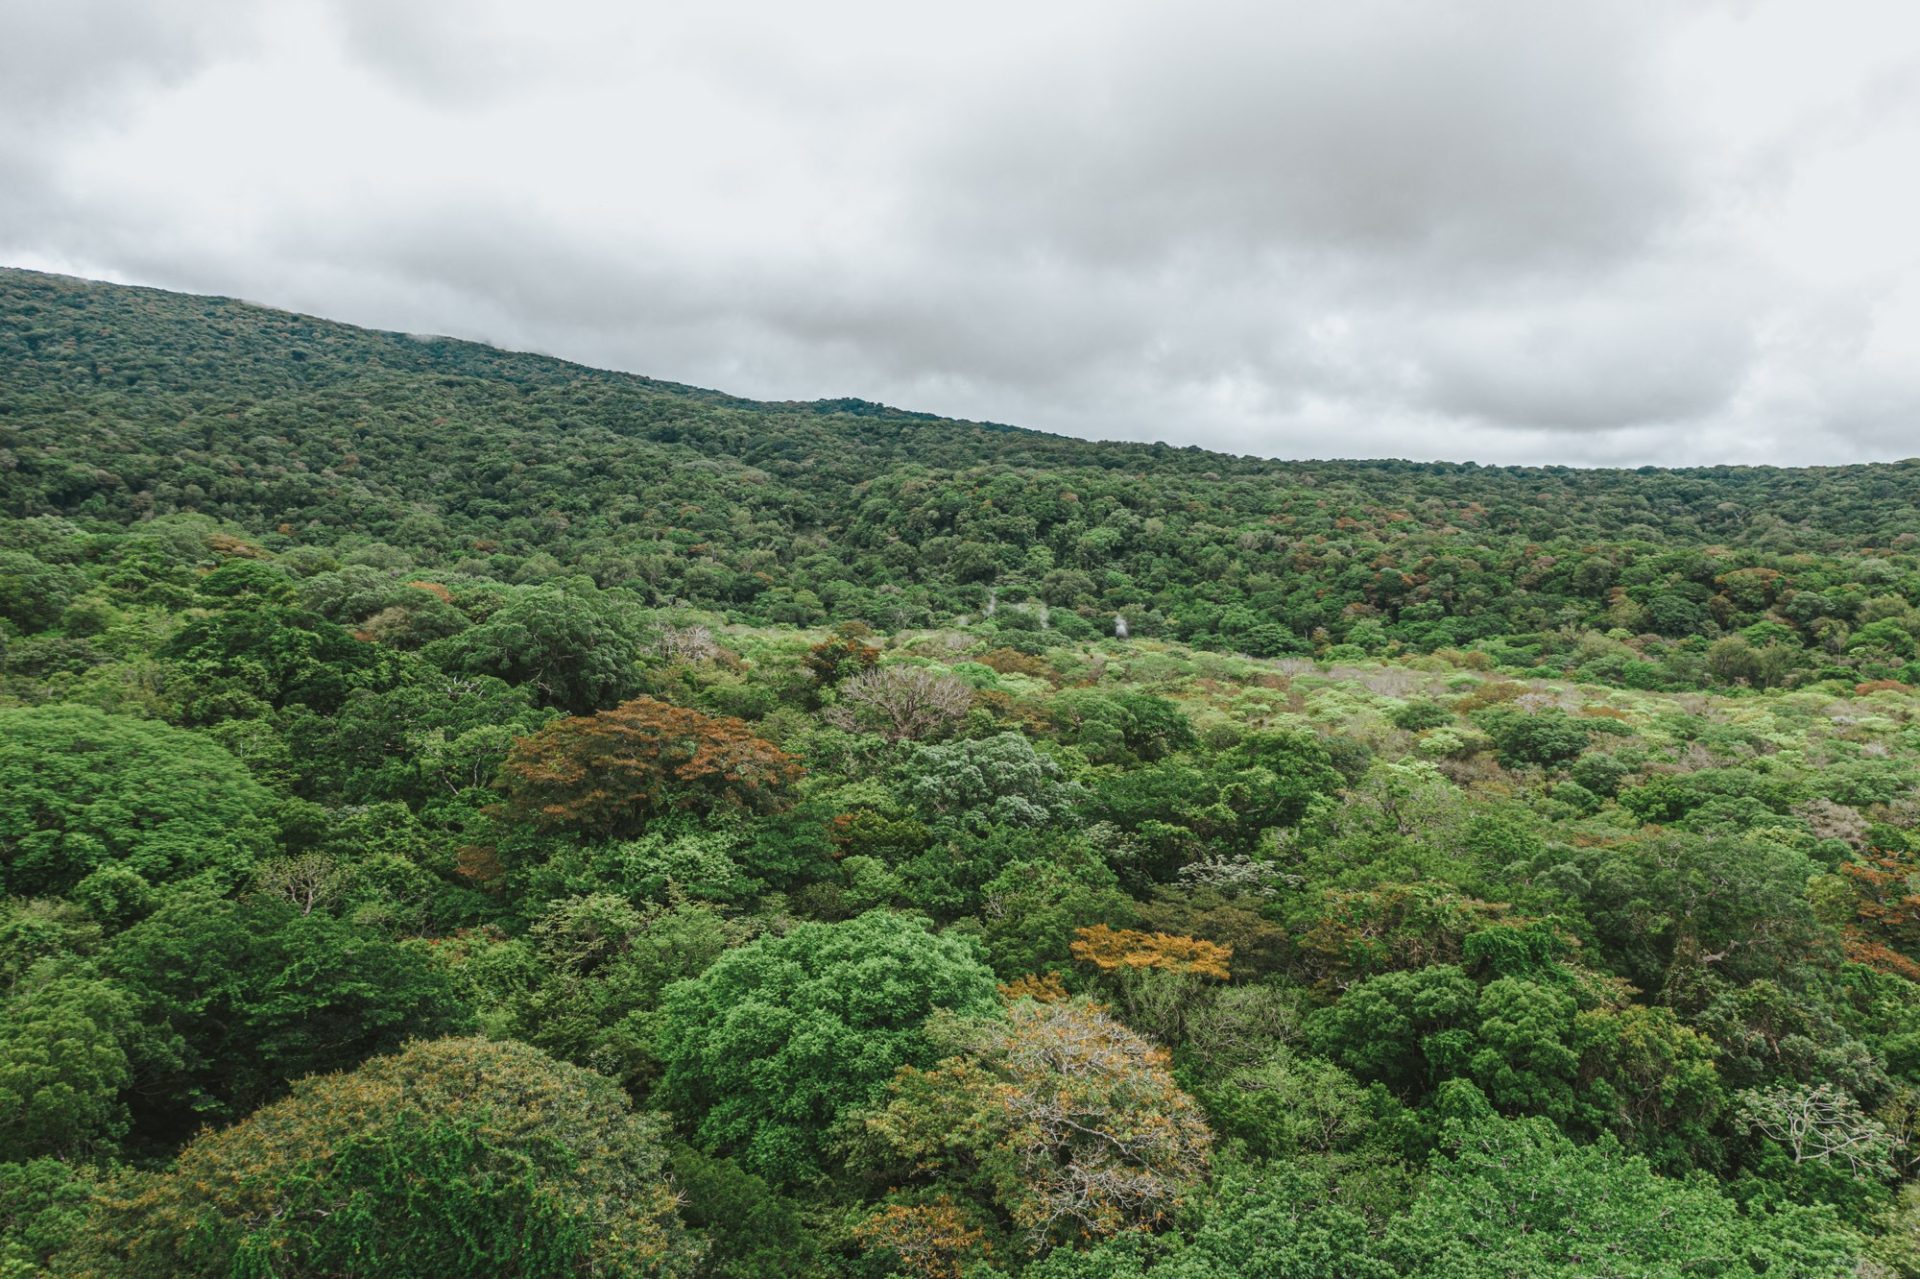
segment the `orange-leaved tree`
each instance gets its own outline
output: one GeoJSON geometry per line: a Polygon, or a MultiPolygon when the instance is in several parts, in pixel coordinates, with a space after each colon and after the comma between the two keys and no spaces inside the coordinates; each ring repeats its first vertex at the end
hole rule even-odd
{"type": "Polygon", "coordinates": [[[1857,901],[1854,918],[1843,930],[1847,958],[1913,980],[1920,980],[1920,893],[1914,890],[1920,882],[1920,859],[1909,853],[1870,848],[1857,859],[1838,868],[1853,888],[1857,901]]]}
{"type": "Polygon", "coordinates": [[[943,1195],[925,1203],[889,1203],[853,1228],[853,1239],[869,1250],[893,1253],[901,1273],[921,1279],[960,1279],[971,1263],[988,1259],[993,1252],[985,1231],[973,1222],[968,1213],[943,1195]]]}
{"type": "Polygon", "coordinates": [[[818,685],[830,687],[849,677],[871,669],[877,664],[882,652],[879,648],[865,644],[860,628],[843,628],[840,632],[809,649],[802,660],[818,685]]]}
{"type": "Polygon", "coordinates": [[[512,812],[543,827],[570,829],[608,838],[635,835],[656,815],[676,808],[704,812],[729,805],[763,812],[777,806],[783,789],[798,779],[803,771],[796,759],[755,734],[743,720],[680,708],[649,697],[639,697],[602,712],[559,719],[513,745],[500,779],[512,812]]]}
{"type": "Polygon", "coordinates": [[[1010,982],[998,984],[1003,999],[1010,1003],[1023,999],[1030,999],[1041,1003],[1056,1002],[1067,999],[1069,995],[1059,974],[1054,972],[1042,974],[1029,974],[1020,976],[1010,982]]]}
{"type": "Polygon", "coordinates": [[[1229,980],[1232,947],[1186,936],[1112,928],[1103,924],[1077,930],[1077,939],[1069,946],[1074,957],[1106,971],[1153,969],[1229,980]]]}

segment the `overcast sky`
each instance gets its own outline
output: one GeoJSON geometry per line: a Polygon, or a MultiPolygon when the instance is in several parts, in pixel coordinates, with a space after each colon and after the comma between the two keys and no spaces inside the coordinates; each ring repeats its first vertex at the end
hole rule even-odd
{"type": "Polygon", "coordinates": [[[1383,456],[1561,463],[1832,462],[1920,456],[1920,10],[1903,0],[1728,3],[1428,0],[912,4],[456,0],[0,0],[0,262],[248,299],[361,324],[481,339],[769,399],[845,396],[1092,437],[1161,440],[1284,457],[1383,456]]]}

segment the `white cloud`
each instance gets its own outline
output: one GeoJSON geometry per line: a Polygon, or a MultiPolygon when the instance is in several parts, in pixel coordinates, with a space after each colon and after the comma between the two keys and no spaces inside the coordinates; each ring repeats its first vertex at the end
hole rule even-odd
{"type": "Polygon", "coordinates": [[[499,0],[297,0],[286,5],[0,0],[0,260],[248,298],[384,328],[455,333],[772,399],[854,394],[911,407],[1064,431],[1293,456],[1389,455],[1559,462],[1838,461],[1911,455],[1920,401],[1920,177],[1920,20],[1895,3],[1538,4],[1526,0],[1146,3],[974,4],[954,11],[865,3],[650,6],[571,0],[536,7],[499,0]]]}

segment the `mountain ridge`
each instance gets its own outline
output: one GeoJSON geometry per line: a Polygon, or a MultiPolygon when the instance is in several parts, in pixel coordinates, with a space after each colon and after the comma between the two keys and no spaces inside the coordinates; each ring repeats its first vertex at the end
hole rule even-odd
{"type": "Polygon", "coordinates": [[[920,626],[1022,599],[1097,628],[1122,613],[1138,633],[1277,656],[1361,640],[1421,651],[1581,626],[1697,643],[1767,622],[1817,647],[1876,593],[1920,599],[1920,461],[1800,469],[1736,467],[1612,471],[1396,461],[1279,461],[1145,443],[1098,442],[910,412],[855,399],[775,404],[475,343],[368,330],[245,303],[16,271],[0,272],[0,514],[64,519],[104,531],[163,516],[207,516],[274,553],[300,547],[425,564],[501,580],[576,572],[660,606],[681,602],[720,609],[742,621],[805,625],[848,614],[885,627],[920,626]]]}
{"type": "Polygon", "coordinates": [[[1147,451],[1157,455],[1171,451],[1245,464],[1354,467],[1408,466],[1524,474],[1667,475],[1712,475],[1737,472],[1829,474],[1863,470],[1920,467],[1920,454],[1902,459],[1795,467],[1728,463],[1680,467],[1493,464],[1443,458],[1381,457],[1288,458],[1262,454],[1238,454],[1197,445],[1069,435],[1011,423],[955,417],[882,403],[857,396],[830,396],[807,400],[764,400],[627,370],[615,369],[538,350],[523,350],[485,340],[366,326],[230,295],[197,293],[0,265],[0,279],[12,293],[22,281],[31,287],[107,291],[219,305],[306,326],[317,325],[385,339],[397,346],[458,347],[493,353],[504,360],[540,362],[591,378],[629,380],[650,390],[691,399],[756,410],[808,411],[821,416],[847,415],[900,421],[937,422],[986,431],[1015,433],[1055,441],[1147,451]]]}

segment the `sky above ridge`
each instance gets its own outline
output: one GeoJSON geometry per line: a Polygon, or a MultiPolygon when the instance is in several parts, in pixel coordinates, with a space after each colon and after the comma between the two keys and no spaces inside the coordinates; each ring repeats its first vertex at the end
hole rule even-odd
{"type": "Polygon", "coordinates": [[[1819,463],[1920,456],[1920,8],[1887,0],[1642,3],[1637,0],[1300,0],[929,5],[458,0],[0,0],[0,263],[248,299],[367,326],[467,337],[773,400],[845,396],[1095,438],[1150,439],[1281,457],[1400,457],[1564,464],[1819,463]]]}

